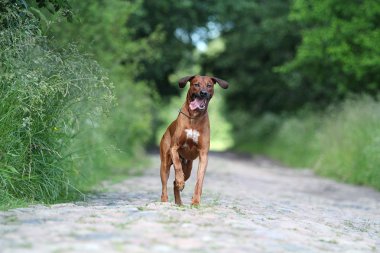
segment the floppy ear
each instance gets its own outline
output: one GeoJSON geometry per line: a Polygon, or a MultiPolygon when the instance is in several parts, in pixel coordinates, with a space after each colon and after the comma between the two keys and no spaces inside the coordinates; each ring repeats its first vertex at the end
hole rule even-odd
{"type": "Polygon", "coordinates": [[[195,75],[191,76],[187,76],[180,79],[178,83],[180,88],[184,88],[185,87],[187,82],[191,80],[191,79],[195,77],[195,75]]]}
{"type": "Polygon", "coordinates": [[[215,77],[211,77],[211,79],[215,82],[213,83],[218,83],[220,86],[221,87],[224,89],[227,89],[229,85],[230,84],[226,81],[215,77]]]}

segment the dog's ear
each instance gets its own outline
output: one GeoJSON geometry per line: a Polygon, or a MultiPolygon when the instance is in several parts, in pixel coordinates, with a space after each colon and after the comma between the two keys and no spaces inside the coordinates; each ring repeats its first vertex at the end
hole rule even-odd
{"type": "Polygon", "coordinates": [[[220,86],[221,87],[224,89],[227,89],[229,85],[230,84],[226,81],[219,78],[213,77],[210,78],[215,82],[213,83],[218,83],[220,86]]]}
{"type": "Polygon", "coordinates": [[[178,83],[180,88],[184,88],[189,80],[190,82],[191,80],[192,79],[196,76],[194,75],[190,76],[186,76],[180,79],[178,83]]]}

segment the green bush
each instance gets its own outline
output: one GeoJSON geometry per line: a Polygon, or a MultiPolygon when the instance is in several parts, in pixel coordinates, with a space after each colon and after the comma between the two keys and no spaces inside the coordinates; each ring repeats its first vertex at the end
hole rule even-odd
{"type": "MultiPolygon", "coordinates": [[[[148,87],[142,85],[134,86],[124,80],[117,83],[115,88],[116,100],[116,105],[100,122],[87,122],[87,131],[76,138],[72,145],[73,149],[78,149],[82,151],[75,153],[76,164],[86,176],[85,178],[79,177],[76,183],[81,190],[88,190],[95,184],[106,179],[119,179],[123,178],[130,173],[132,169],[137,169],[141,166],[146,165],[146,161],[144,146],[151,136],[152,106],[152,101],[149,95],[148,87]]],[[[116,80],[115,75],[112,79],[116,80]]]]}
{"type": "Polygon", "coordinates": [[[276,159],[281,161],[285,164],[298,167],[312,167],[317,159],[320,147],[318,137],[318,133],[321,122],[321,118],[314,114],[307,114],[300,116],[288,117],[284,117],[279,128],[274,132],[271,140],[265,150],[265,152],[276,159]]]}
{"type": "Polygon", "coordinates": [[[55,50],[41,34],[33,18],[15,14],[15,12],[2,13],[2,19],[4,26],[0,33],[0,174],[0,204],[6,204],[11,198],[43,201],[47,202],[66,197],[75,187],[72,180],[81,173],[75,163],[75,150],[71,150],[73,140],[86,128],[82,127],[89,122],[95,122],[111,104],[113,99],[109,81],[97,63],[83,56],[73,47],[62,50],[55,50]]]}
{"type": "Polygon", "coordinates": [[[327,116],[321,129],[319,136],[321,148],[319,156],[314,167],[319,174],[331,177],[352,183],[370,185],[380,190],[380,158],[379,154],[380,146],[380,102],[374,100],[368,97],[364,97],[359,100],[347,100],[327,116]]]}
{"type": "Polygon", "coordinates": [[[234,149],[241,152],[245,152],[266,153],[266,149],[270,146],[271,139],[281,123],[281,117],[275,114],[267,113],[262,116],[258,118],[251,118],[249,113],[241,111],[230,115],[229,116],[234,123],[235,124],[233,134],[235,142],[235,146],[234,149]]]}
{"type": "Polygon", "coordinates": [[[156,52],[144,41],[133,41],[129,35],[131,28],[125,26],[126,21],[142,3],[116,0],[100,1],[70,1],[74,15],[73,22],[68,22],[60,16],[50,17],[53,21],[49,23],[48,35],[57,39],[57,44],[62,48],[75,41],[81,52],[89,53],[109,73],[109,77],[115,87],[114,91],[115,95],[116,105],[105,118],[96,124],[88,125],[92,130],[78,137],[72,146],[86,150],[86,154],[80,154],[77,160],[81,169],[87,171],[85,180],[79,180],[77,185],[86,189],[88,185],[92,185],[98,181],[113,178],[122,178],[137,166],[143,165],[142,161],[146,161],[143,147],[151,136],[152,132],[152,113],[154,105],[153,98],[154,89],[145,82],[134,80],[137,72],[137,66],[131,62],[125,60],[126,56],[133,58],[139,58],[139,52],[156,52]]]}
{"type": "Polygon", "coordinates": [[[244,132],[249,134],[243,143],[246,151],[264,154],[282,162],[287,165],[295,167],[312,168],[320,175],[331,177],[346,182],[368,185],[380,189],[380,158],[379,154],[380,146],[380,102],[369,97],[362,97],[353,99],[348,99],[340,105],[332,106],[323,113],[306,112],[293,116],[284,116],[266,115],[249,124],[252,125],[244,132]]]}

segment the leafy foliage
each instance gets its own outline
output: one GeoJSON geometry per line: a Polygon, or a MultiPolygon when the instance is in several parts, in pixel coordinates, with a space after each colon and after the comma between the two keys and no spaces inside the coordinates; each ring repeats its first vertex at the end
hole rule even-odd
{"type": "Polygon", "coordinates": [[[1,198],[10,198],[14,197],[24,199],[50,201],[65,197],[76,188],[72,180],[80,174],[74,160],[70,149],[72,140],[81,132],[83,123],[87,120],[94,120],[110,107],[113,99],[110,82],[97,63],[83,56],[73,46],[59,51],[51,47],[45,37],[41,36],[36,21],[32,18],[24,18],[16,14],[14,10],[8,8],[7,12],[2,13],[10,26],[1,31],[0,42],[0,86],[1,90],[0,97],[1,102],[0,109],[0,187],[2,193],[1,198]]]}
{"type": "MultiPolygon", "coordinates": [[[[293,164],[299,163],[298,158],[306,161],[302,166],[313,165],[317,159],[321,165],[316,167],[320,173],[357,183],[377,185],[378,176],[376,151],[377,137],[376,101],[380,80],[380,29],[380,6],[376,0],[342,2],[337,0],[310,1],[306,0],[259,0],[155,1],[144,0],[134,1],[112,0],[81,1],[67,0],[0,0],[0,202],[16,198],[39,199],[49,201],[65,196],[70,190],[88,180],[94,174],[99,179],[131,167],[131,161],[141,156],[143,146],[161,129],[160,123],[170,119],[161,115],[164,108],[171,108],[168,97],[179,92],[175,83],[179,76],[201,72],[227,79],[231,84],[224,101],[230,121],[233,125],[234,143],[245,150],[259,150],[293,164]],[[376,98],[344,103],[332,112],[322,110],[346,98],[352,93],[367,93],[376,98]],[[115,84],[117,106],[108,111],[112,99],[111,82],[115,84]],[[212,39],[204,53],[194,51],[195,47],[212,39]],[[352,141],[358,148],[344,149],[349,146],[346,141],[352,141]],[[339,128],[333,128],[334,117],[339,119],[339,128]],[[344,140],[334,140],[334,136],[341,136],[344,140]],[[322,150],[322,143],[330,148],[322,150]],[[98,64],[107,69],[107,75],[98,64]]],[[[216,117],[222,129],[228,131],[230,127],[216,117]]]]}
{"type": "Polygon", "coordinates": [[[370,164],[378,164],[378,160],[373,154],[378,141],[376,126],[379,122],[376,109],[380,82],[380,60],[379,56],[380,32],[379,28],[380,6],[377,0],[344,2],[336,0],[311,1],[307,0],[281,1],[247,1],[241,0],[227,3],[221,0],[217,14],[217,19],[222,28],[221,37],[215,40],[221,46],[204,54],[202,63],[203,69],[216,75],[224,77],[231,82],[231,88],[227,94],[227,106],[234,129],[234,140],[238,149],[264,153],[290,164],[304,167],[313,166],[322,174],[335,177],[341,180],[378,187],[378,170],[370,164]],[[348,99],[352,94],[369,94],[374,97],[375,101],[365,98],[352,101],[348,99]],[[341,106],[335,106],[345,100],[341,106]],[[332,113],[328,108],[334,108],[332,113]]]}
{"type": "Polygon", "coordinates": [[[380,146],[380,103],[367,95],[358,99],[348,99],[328,114],[326,119],[321,127],[321,131],[318,137],[321,145],[318,160],[315,164],[314,168],[319,174],[347,182],[375,187],[380,190],[380,161],[378,153],[380,146]]]}
{"type": "Polygon", "coordinates": [[[245,151],[263,153],[281,161],[285,164],[293,167],[312,168],[320,175],[331,177],[341,181],[367,185],[380,189],[380,162],[378,154],[380,142],[380,107],[379,102],[368,96],[347,99],[338,105],[330,107],[326,113],[305,112],[291,117],[282,117],[274,115],[261,117],[255,121],[255,125],[250,128],[256,130],[247,132],[245,136],[247,141],[240,147],[245,151]],[[268,123],[276,125],[269,136],[262,138],[268,128],[268,123]],[[250,141],[255,140],[253,145],[250,141]]]}
{"type": "Polygon", "coordinates": [[[253,1],[239,0],[224,5],[224,9],[219,18],[224,27],[221,36],[225,48],[218,53],[204,55],[202,65],[205,70],[221,77],[228,79],[232,85],[227,94],[227,106],[230,111],[235,112],[241,111],[246,112],[250,115],[257,115],[266,112],[278,112],[295,109],[299,104],[297,100],[303,91],[287,86],[287,77],[274,71],[275,67],[280,66],[291,59],[295,53],[295,48],[299,40],[297,27],[290,23],[287,18],[289,10],[289,1],[253,1]]]}
{"type": "Polygon", "coordinates": [[[35,5],[36,3],[38,8],[43,8],[47,9],[50,13],[55,13],[60,11],[62,15],[71,21],[73,17],[70,4],[69,4],[68,0],[38,0],[32,1],[34,0],[30,0],[26,1],[29,2],[31,6],[35,5]]]}
{"type": "Polygon", "coordinates": [[[169,77],[178,70],[181,62],[192,63],[192,52],[194,49],[195,40],[194,33],[200,34],[203,32],[205,37],[207,37],[207,28],[199,29],[205,27],[214,13],[213,5],[215,4],[216,0],[199,1],[177,1],[173,0],[165,1],[154,1],[144,0],[139,8],[129,16],[126,23],[132,40],[141,42],[145,46],[136,51],[132,54],[125,54],[123,64],[137,64],[135,79],[147,81],[149,85],[155,87],[161,96],[166,97],[174,94],[178,94],[178,89],[171,85],[169,77]],[[149,48],[154,50],[146,50],[149,48]]]}
{"type": "Polygon", "coordinates": [[[247,112],[251,115],[258,115],[269,112],[277,113],[298,111],[304,107],[319,108],[324,108],[331,103],[342,99],[351,93],[363,93],[374,94],[379,90],[380,76],[380,62],[379,53],[380,34],[379,25],[380,5],[375,1],[352,1],[348,3],[335,0],[326,0],[314,2],[306,0],[284,1],[246,1],[242,0],[224,5],[225,10],[219,13],[218,20],[223,26],[221,37],[225,47],[217,54],[205,55],[202,68],[219,76],[226,76],[236,85],[231,87],[228,101],[234,101],[228,104],[228,108],[235,113],[239,111],[247,112]]]}
{"type": "Polygon", "coordinates": [[[344,2],[336,0],[311,1],[305,0],[295,0],[292,7],[290,18],[296,22],[301,29],[302,37],[302,42],[294,59],[281,68],[286,73],[298,72],[302,77],[303,82],[299,84],[307,87],[316,103],[328,104],[332,101],[346,97],[350,93],[361,93],[376,94],[380,87],[380,46],[380,6],[378,1],[354,1],[344,2]]]}
{"type": "Polygon", "coordinates": [[[87,161],[91,166],[111,169],[115,167],[125,171],[132,166],[131,160],[137,160],[142,154],[143,145],[148,141],[152,134],[151,128],[153,104],[152,92],[144,81],[137,82],[133,79],[137,68],[136,64],[121,64],[125,55],[134,55],[138,51],[152,52],[155,50],[148,47],[144,41],[138,40],[132,40],[125,26],[125,20],[140,8],[140,3],[122,1],[118,0],[110,0],[108,1],[91,1],[91,3],[82,1],[70,1],[70,5],[74,8],[75,18],[72,22],[56,22],[50,26],[48,32],[50,36],[55,38],[64,47],[72,42],[76,42],[81,51],[89,53],[108,71],[110,79],[115,86],[116,106],[102,122],[101,126],[97,127],[97,133],[92,133],[82,140],[83,144],[95,147],[99,151],[88,155],[96,160],[96,162],[87,161]],[[122,165],[116,163],[112,160],[124,161],[122,165]]]}

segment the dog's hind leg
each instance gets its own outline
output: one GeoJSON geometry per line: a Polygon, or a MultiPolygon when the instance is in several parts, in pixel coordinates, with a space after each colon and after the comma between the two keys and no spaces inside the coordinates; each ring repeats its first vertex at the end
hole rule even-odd
{"type": "MultiPolygon", "coordinates": [[[[175,200],[175,204],[180,205],[182,205],[182,201],[181,199],[180,192],[183,188],[181,190],[176,182],[176,180],[174,180],[173,183],[174,196],[175,200]]],[[[184,161],[181,157],[181,165],[183,165],[183,161],[184,161]]],[[[183,169],[183,166],[182,167],[183,169]]]]}
{"type": "Polygon", "coordinates": [[[161,176],[162,188],[161,202],[168,202],[167,183],[169,177],[170,171],[171,161],[170,156],[167,156],[166,158],[162,159],[161,163],[160,176],[161,176]]]}
{"type": "Polygon", "coordinates": [[[184,174],[184,179],[186,182],[189,178],[191,174],[192,168],[193,160],[184,160],[184,163],[183,161],[182,166],[184,174]]]}
{"type": "Polygon", "coordinates": [[[163,137],[160,144],[160,156],[161,162],[160,173],[162,185],[162,190],[161,201],[164,202],[168,202],[167,183],[169,177],[170,171],[170,166],[172,165],[172,161],[171,156],[169,152],[170,146],[170,137],[169,132],[166,132],[163,137]]]}

